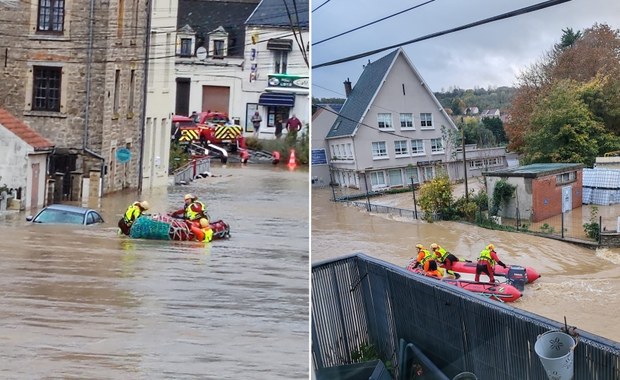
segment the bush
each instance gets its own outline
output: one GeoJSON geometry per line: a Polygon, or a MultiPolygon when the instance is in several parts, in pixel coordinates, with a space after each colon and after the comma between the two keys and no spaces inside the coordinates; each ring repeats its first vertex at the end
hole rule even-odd
{"type": "Polygon", "coordinates": [[[591,211],[590,222],[583,224],[584,231],[588,237],[594,240],[598,241],[600,236],[600,226],[598,222],[598,207],[592,205],[591,211]]]}
{"type": "Polygon", "coordinates": [[[422,185],[420,189],[420,195],[418,200],[421,208],[424,213],[424,219],[429,222],[432,222],[433,214],[441,214],[442,218],[449,219],[454,213],[453,209],[451,209],[452,199],[452,187],[449,178],[446,174],[443,174],[422,185]]]}

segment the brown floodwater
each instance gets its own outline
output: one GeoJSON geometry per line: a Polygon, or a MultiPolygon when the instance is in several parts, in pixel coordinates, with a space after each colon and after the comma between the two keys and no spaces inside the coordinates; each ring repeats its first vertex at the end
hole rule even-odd
{"type": "Polygon", "coordinates": [[[25,212],[7,212],[0,214],[0,286],[2,293],[0,300],[0,379],[307,379],[309,375],[308,283],[309,247],[309,196],[307,171],[260,165],[248,166],[230,165],[226,167],[215,167],[210,171],[220,176],[197,180],[186,186],[171,186],[143,195],[151,204],[151,212],[166,212],[181,207],[184,193],[196,193],[207,205],[212,218],[226,220],[231,226],[232,239],[210,243],[135,240],[117,235],[116,223],[128,204],[138,197],[135,193],[113,194],[91,205],[101,209],[106,225],[89,227],[36,225],[25,222],[25,212]]]}
{"type": "Polygon", "coordinates": [[[311,261],[316,262],[357,252],[361,252],[397,265],[405,267],[416,252],[415,245],[420,243],[428,247],[434,242],[460,257],[475,260],[482,249],[489,243],[494,244],[501,260],[507,264],[531,266],[543,276],[535,282],[526,286],[523,297],[510,305],[562,323],[565,316],[569,325],[575,326],[579,329],[620,342],[620,331],[614,327],[620,320],[618,313],[620,305],[620,249],[590,249],[551,239],[512,232],[490,230],[470,225],[446,221],[432,223],[380,214],[368,214],[365,209],[329,201],[332,194],[329,189],[312,189],[311,234],[311,261]]]}

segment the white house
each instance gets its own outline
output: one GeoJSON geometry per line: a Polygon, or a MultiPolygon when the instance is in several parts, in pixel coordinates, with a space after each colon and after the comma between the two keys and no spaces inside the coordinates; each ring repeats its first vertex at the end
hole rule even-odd
{"type": "Polygon", "coordinates": [[[151,18],[148,51],[147,80],[147,91],[145,99],[145,114],[143,134],[142,188],[146,189],[164,186],[168,185],[171,121],[173,112],[175,84],[174,78],[176,23],[178,2],[172,0],[167,7],[151,7],[151,18]]]}
{"type": "Polygon", "coordinates": [[[312,121],[311,126],[312,130],[311,137],[311,182],[313,186],[328,186],[331,182],[329,164],[329,148],[326,142],[325,137],[336,119],[341,108],[341,105],[317,105],[318,108],[312,116],[312,121]]]}
{"type": "Polygon", "coordinates": [[[19,209],[26,209],[39,208],[47,204],[47,169],[48,159],[54,147],[52,143],[4,109],[0,107],[0,187],[6,187],[14,191],[16,197],[19,201],[19,209]]]}

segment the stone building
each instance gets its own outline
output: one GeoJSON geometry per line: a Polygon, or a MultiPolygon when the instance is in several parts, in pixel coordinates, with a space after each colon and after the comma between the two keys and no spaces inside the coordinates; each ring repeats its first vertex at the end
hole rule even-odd
{"type": "Polygon", "coordinates": [[[0,13],[3,19],[0,30],[6,48],[0,50],[1,67],[0,72],[0,105],[57,146],[49,161],[48,175],[57,177],[56,187],[61,186],[60,197],[66,200],[74,200],[75,194],[82,194],[74,188],[83,186],[81,182],[93,172],[101,173],[100,194],[139,186],[141,149],[140,142],[143,119],[143,84],[145,61],[145,45],[149,2],[117,0],[80,0],[48,1],[41,0],[29,2],[0,2],[0,13]]]}

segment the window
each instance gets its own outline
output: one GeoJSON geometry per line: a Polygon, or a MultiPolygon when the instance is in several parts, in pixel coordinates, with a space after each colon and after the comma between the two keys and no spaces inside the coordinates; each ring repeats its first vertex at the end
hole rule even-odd
{"type": "Polygon", "coordinates": [[[393,129],[391,115],[390,113],[379,113],[377,117],[378,125],[379,129],[393,129]]]}
{"type": "Polygon", "coordinates": [[[191,47],[192,43],[192,39],[190,38],[182,38],[181,41],[181,48],[180,55],[183,57],[191,57],[192,55],[191,47]]]}
{"type": "Polygon", "coordinates": [[[378,172],[372,172],[370,173],[371,183],[372,187],[385,187],[386,185],[385,176],[384,172],[380,171],[376,171],[378,172]]]}
{"type": "Polygon", "coordinates": [[[410,167],[408,166],[405,170],[405,176],[410,183],[412,178],[414,183],[419,183],[419,179],[418,168],[416,167],[410,167]]]}
{"type": "Polygon", "coordinates": [[[135,89],[134,91],[135,85],[135,71],[133,68],[130,73],[130,85],[128,101],[128,113],[129,113],[131,117],[133,117],[134,105],[134,101],[135,89]]]}
{"type": "Polygon", "coordinates": [[[556,175],[556,184],[564,184],[570,182],[575,181],[576,177],[576,172],[572,172],[564,173],[556,175]]]}
{"type": "Polygon", "coordinates": [[[383,141],[379,142],[372,142],[372,155],[374,159],[379,158],[386,158],[388,157],[386,147],[386,143],[383,141]]]}
{"type": "Polygon", "coordinates": [[[427,166],[423,168],[424,172],[424,177],[426,181],[432,180],[434,177],[434,168],[431,166],[427,166]]]}
{"type": "Polygon", "coordinates": [[[288,52],[286,51],[277,50],[273,50],[274,56],[274,73],[279,74],[284,74],[287,72],[287,68],[288,52]]]}
{"type": "Polygon", "coordinates": [[[413,121],[413,114],[409,113],[401,113],[400,116],[400,124],[401,128],[414,128],[413,121]]]}
{"type": "Polygon", "coordinates": [[[33,85],[33,110],[52,111],[60,112],[61,83],[61,78],[62,68],[58,67],[48,67],[34,66],[33,71],[34,78],[33,85]]]}
{"type": "Polygon", "coordinates": [[[224,50],[224,41],[222,40],[214,40],[213,43],[213,56],[218,57],[222,57],[225,55],[224,50]]]}
{"type": "Polygon", "coordinates": [[[399,141],[394,141],[395,152],[395,156],[408,156],[408,145],[406,140],[397,140],[399,141]]]}
{"type": "Polygon", "coordinates": [[[349,159],[353,159],[352,146],[352,144],[351,143],[347,143],[346,148],[346,158],[349,159]]]}
{"type": "Polygon", "coordinates": [[[423,140],[411,140],[412,150],[412,154],[415,155],[422,155],[426,152],[424,152],[424,147],[423,140]]]}
{"type": "Polygon", "coordinates": [[[431,152],[434,153],[443,153],[444,151],[442,140],[441,138],[434,138],[436,139],[431,139],[431,152]]]}
{"type": "Polygon", "coordinates": [[[432,129],[433,126],[432,121],[432,114],[430,113],[421,113],[420,116],[421,127],[424,128],[428,129],[432,129]]]}
{"type": "Polygon", "coordinates": [[[120,96],[120,70],[117,69],[115,72],[114,94],[113,103],[113,109],[114,117],[118,117],[119,108],[120,96]]]}
{"type": "Polygon", "coordinates": [[[64,20],[64,6],[65,8],[64,0],[39,0],[37,31],[54,32],[63,32],[64,20]]]}
{"type": "Polygon", "coordinates": [[[400,169],[392,169],[388,171],[390,186],[402,186],[403,182],[402,173],[400,169]]]}

